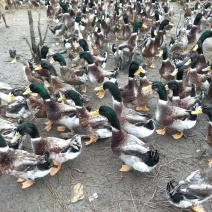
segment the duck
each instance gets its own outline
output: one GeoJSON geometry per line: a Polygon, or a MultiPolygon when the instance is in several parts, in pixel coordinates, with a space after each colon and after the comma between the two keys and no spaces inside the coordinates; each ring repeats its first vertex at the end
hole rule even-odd
{"type": "Polygon", "coordinates": [[[59,131],[63,131],[67,128],[66,127],[72,130],[73,131],[72,127],[73,128],[75,128],[79,126],[79,120],[75,107],[72,107],[68,105],[56,102],[52,99],[47,91],[43,85],[39,83],[34,83],[30,84],[28,89],[22,94],[26,95],[33,92],[34,93],[38,93],[39,95],[43,100],[45,106],[47,117],[49,121],[45,124],[47,125],[45,128],[46,131],[50,131],[52,127],[53,123],[58,123],[64,125],[57,127],[58,132],[59,131]]]}
{"type": "Polygon", "coordinates": [[[118,69],[115,69],[111,71],[109,70],[105,70],[98,66],[96,66],[95,62],[94,64],[94,60],[90,52],[84,51],[83,51],[79,53],[79,57],[78,55],[75,59],[82,59],[86,60],[88,64],[87,67],[87,73],[89,80],[93,83],[100,84],[112,77],[116,77],[118,73],[118,69]]]}
{"type": "Polygon", "coordinates": [[[67,66],[65,59],[62,54],[56,53],[52,56],[53,58],[53,60],[59,62],[60,66],[60,70],[61,76],[64,81],[65,82],[72,85],[83,85],[83,87],[81,91],[84,93],[86,93],[86,83],[88,79],[86,72],[87,71],[82,68],[74,71],[69,69],[67,66]]]}
{"type": "Polygon", "coordinates": [[[124,24],[122,31],[122,37],[125,39],[123,40],[128,40],[130,38],[131,34],[131,29],[129,25],[129,21],[127,13],[123,13],[121,17],[123,18],[124,24]]]}
{"type": "MultiPolygon", "coordinates": [[[[192,86],[185,86],[183,81],[184,69],[184,64],[181,62],[177,62],[175,66],[176,66],[177,72],[175,81],[178,83],[179,96],[181,100],[182,99],[190,95],[192,88],[192,86]]],[[[170,98],[172,97],[170,96],[169,96],[170,98]]]]}
{"type": "Polygon", "coordinates": [[[185,52],[187,48],[188,41],[187,37],[186,30],[184,27],[183,29],[179,31],[177,38],[173,38],[172,36],[169,44],[170,48],[170,51],[174,53],[178,53],[185,52]]]}
{"type": "Polygon", "coordinates": [[[157,135],[158,134],[163,135],[166,133],[168,127],[176,130],[180,132],[173,135],[172,135],[174,139],[179,139],[184,135],[183,131],[189,129],[193,128],[196,124],[196,121],[197,115],[193,115],[190,113],[192,112],[185,109],[178,107],[169,105],[167,96],[167,92],[165,86],[162,82],[154,81],[152,84],[146,87],[143,87],[143,90],[153,90],[157,92],[159,96],[159,98],[155,114],[156,122],[165,127],[162,129],[156,130],[157,135]]]}
{"type": "MultiPolygon", "coordinates": [[[[204,90],[207,94],[207,92],[209,89],[209,82],[206,75],[204,74],[198,74],[196,69],[196,65],[198,60],[198,55],[191,55],[189,60],[184,64],[186,66],[190,66],[188,78],[187,76],[187,85],[190,86],[193,84],[195,85],[197,89],[202,90],[204,90]]],[[[202,69],[202,71],[208,71],[208,69],[202,69]]]]}
{"type": "Polygon", "coordinates": [[[137,22],[133,25],[133,30],[131,34],[129,39],[126,41],[122,43],[118,46],[118,53],[122,56],[124,51],[130,52],[130,54],[131,54],[129,58],[130,62],[131,62],[132,57],[133,53],[137,47],[138,35],[138,31],[140,27],[146,28],[148,26],[144,25],[141,21],[137,22]]]}
{"type": "Polygon", "coordinates": [[[26,99],[22,96],[16,96],[13,100],[6,105],[1,106],[1,115],[4,117],[9,118],[9,120],[18,119],[26,119],[32,115],[32,113],[27,103],[26,99]]]}
{"type": "Polygon", "coordinates": [[[160,48],[161,49],[159,55],[163,57],[163,61],[161,66],[159,70],[160,78],[162,78],[168,81],[171,80],[175,79],[177,72],[177,70],[175,64],[171,61],[170,60],[168,56],[168,49],[166,45],[165,45],[160,48]]]}
{"type": "Polygon", "coordinates": [[[192,210],[198,212],[203,212],[205,211],[202,204],[212,198],[212,186],[211,182],[212,172],[212,166],[210,165],[204,170],[197,170],[191,173],[185,180],[181,180],[180,182],[175,185],[173,180],[167,183],[167,198],[170,204],[180,208],[186,208],[191,207],[192,210]]]}
{"type": "Polygon", "coordinates": [[[150,90],[146,91],[142,90],[142,88],[147,86],[151,84],[151,82],[147,79],[145,71],[142,66],[142,69],[139,69],[135,74],[135,75],[137,78],[136,80],[138,81],[139,85],[138,93],[137,98],[137,103],[136,110],[139,111],[148,111],[150,110],[147,104],[151,99],[153,93],[154,92],[150,90]],[[143,104],[143,106],[140,105],[140,102],[144,103],[143,104]]]}
{"type": "Polygon", "coordinates": [[[195,95],[196,93],[194,84],[192,87],[191,94],[191,95],[186,97],[182,99],[180,99],[179,95],[179,91],[178,82],[174,80],[172,80],[168,82],[166,86],[167,89],[171,89],[173,93],[173,95],[171,99],[172,102],[175,106],[186,109],[188,110],[193,108],[197,103],[201,104],[201,100],[202,100],[204,96],[204,92],[200,92],[202,93],[199,95],[195,95]]]}
{"type": "Polygon", "coordinates": [[[206,39],[210,37],[212,37],[212,32],[211,30],[207,30],[203,32],[198,40],[196,44],[192,50],[198,52],[198,60],[196,65],[197,73],[203,74],[202,69],[206,68],[208,65],[206,61],[206,59],[203,53],[203,44],[206,39]]]}
{"type": "Polygon", "coordinates": [[[115,112],[111,107],[107,106],[101,106],[97,111],[91,112],[89,113],[92,115],[97,115],[99,114],[107,118],[110,123],[111,123],[112,127],[111,149],[115,155],[119,156],[119,158],[127,165],[122,165],[121,169],[119,171],[123,172],[127,172],[133,169],[134,170],[141,172],[149,172],[153,170],[157,165],[159,161],[159,154],[157,150],[154,151],[150,149],[150,147],[141,140],[135,136],[131,134],[126,133],[125,131],[121,129],[121,125],[117,116],[115,112]]]}
{"type": "Polygon", "coordinates": [[[19,178],[18,179],[17,182],[21,182],[22,183],[22,187],[23,189],[27,188],[31,186],[36,182],[33,181],[37,178],[41,178],[44,177],[49,174],[53,165],[51,160],[49,160],[47,152],[45,155],[35,155],[34,153],[30,153],[26,151],[22,150],[9,148],[4,138],[0,134],[0,165],[1,163],[0,169],[1,173],[11,175],[19,178]]]}
{"type": "Polygon", "coordinates": [[[108,26],[108,23],[106,21],[106,14],[104,13],[102,13],[101,18],[101,29],[103,33],[103,35],[107,38],[111,28],[109,24],[108,26]]]}
{"type": "Polygon", "coordinates": [[[96,117],[90,116],[88,111],[83,104],[81,97],[76,91],[72,90],[66,90],[64,94],[59,100],[71,99],[75,102],[76,108],[77,113],[79,117],[79,122],[81,127],[89,134],[90,140],[85,142],[85,145],[90,145],[90,144],[95,142],[100,139],[109,138],[112,136],[112,131],[111,127],[108,122],[107,119],[101,116],[96,117]]]}
{"type": "Polygon", "coordinates": [[[207,129],[208,131],[206,137],[206,142],[211,148],[212,146],[212,106],[210,105],[200,105],[202,106],[198,107],[196,111],[192,111],[193,114],[205,114],[207,115],[209,120],[208,121],[208,129],[207,129]]]}
{"type": "Polygon", "coordinates": [[[184,6],[183,10],[184,8],[184,18],[191,17],[192,15],[192,11],[189,4],[189,0],[186,0],[186,1],[183,6],[184,6]]]}
{"type": "Polygon", "coordinates": [[[144,57],[144,61],[143,64],[146,65],[147,65],[147,63],[145,59],[150,57],[152,58],[152,62],[150,66],[150,68],[155,69],[153,68],[157,68],[156,67],[154,63],[154,58],[156,55],[158,51],[157,43],[155,41],[155,37],[157,34],[156,30],[156,26],[153,25],[151,29],[151,37],[146,39],[142,48],[142,56],[144,57]]]}
{"type": "Polygon", "coordinates": [[[163,44],[164,38],[164,32],[165,28],[169,26],[173,27],[173,25],[168,19],[164,19],[160,24],[157,34],[155,37],[155,41],[157,45],[157,47],[159,47],[163,44]]]}
{"type": "Polygon", "coordinates": [[[46,151],[50,155],[48,156],[50,160],[52,160],[55,166],[58,166],[52,168],[50,174],[52,176],[56,174],[61,168],[62,164],[69,160],[73,160],[74,159],[79,155],[80,155],[82,147],[81,141],[81,137],[80,136],[76,134],[71,138],[66,140],[55,137],[41,137],[37,128],[34,124],[29,122],[26,122],[21,124],[16,128],[16,132],[11,142],[15,142],[19,139],[25,135],[29,135],[31,137],[30,141],[32,146],[33,152],[37,155],[44,155],[46,151]]]}
{"type": "Polygon", "coordinates": [[[140,67],[138,62],[134,60],[135,61],[132,61],[129,67],[128,79],[128,83],[125,86],[121,87],[120,88],[121,93],[123,100],[123,102],[125,105],[127,107],[129,103],[133,103],[137,98],[139,86],[137,84],[135,78],[134,80],[135,74],[138,70],[141,70],[141,72],[145,72],[145,71],[141,66],[140,67]]]}
{"type": "Polygon", "coordinates": [[[145,2],[145,11],[148,17],[150,18],[152,15],[155,9],[157,9],[155,4],[156,0],[152,0],[145,2]]]}
{"type": "Polygon", "coordinates": [[[198,25],[203,15],[201,14],[203,13],[198,13],[195,18],[193,22],[193,24],[190,30],[187,35],[188,40],[188,44],[196,42],[198,30],[198,25]]]}
{"type": "Polygon", "coordinates": [[[149,115],[143,114],[142,114],[131,109],[126,108],[123,103],[120,91],[117,85],[112,82],[108,81],[109,82],[105,82],[102,86],[94,89],[96,90],[109,90],[112,96],[113,106],[113,108],[119,120],[123,130],[130,134],[131,134],[139,138],[142,138],[147,137],[153,134],[155,129],[155,123],[153,119],[151,119],[149,115]]]}

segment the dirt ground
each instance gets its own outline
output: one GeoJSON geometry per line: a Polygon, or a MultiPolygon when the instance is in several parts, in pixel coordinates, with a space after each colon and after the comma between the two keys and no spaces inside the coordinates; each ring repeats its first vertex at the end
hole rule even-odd
{"type": "MultiPolygon", "coordinates": [[[[1,211],[8,212],[60,211],[105,212],[157,212],[172,212],[191,211],[187,209],[182,210],[172,206],[166,201],[166,183],[172,179],[178,181],[185,178],[193,171],[207,166],[207,161],[212,152],[204,141],[207,131],[207,118],[204,114],[198,117],[198,123],[193,129],[186,132],[187,138],[183,138],[177,141],[173,139],[171,135],[175,131],[169,130],[165,136],[160,136],[155,133],[151,136],[145,139],[145,142],[159,150],[160,156],[160,161],[158,166],[152,173],[140,173],[135,171],[127,173],[122,173],[118,171],[122,163],[111,151],[109,140],[101,140],[96,143],[89,146],[84,146],[81,155],[74,160],[64,164],[59,174],[53,177],[48,176],[42,179],[37,179],[35,185],[23,191],[20,184],[16,182],[16,178],[4,175],[0,175],[0,203],[1,211]],[[74,204],[71,204],[71,197],[73,194],[73,186],[78,183],[82,183],[84,187],[84,199],[74,204]],[[90,202],[87,198],[95,193],[98,193],[98,198],[90,202]]],[[[7,12],[6,17],[9,28],[5,28],[3,20],[0,20],[0,80],[14,86],[19,85],[28,85],[23,75],[22,64],[18,63],[14,64],[10,64],[9,49],[16,49],[18,53],[28,59],[32,58],[24,37],[29,37],[29,27],[26,7],[12,13],[7,12]]],[[[111,96],[107,93],[103,100],[98,100],[93,90],[93,85],[88,85],[88,96],[92,99],[86,105],[91,106],[92,110],[99,108],[100,105],[111,105],[111,96]]],[[[45,44],[50,46],[52,50],[56,52],[64,49],[62,44],[56,45],[57,39],[49,30],[45,44]]],[[[33,121],[38,127],[42,136],[61,136],[56,132],[55,127],[48,133],[43,131],[45,120],[34,119],[33,121]]],[[[38,13],[41,12],[41,28],[44,31],[48,22],[45,10],[37,11],[33,10],[34,24],[37,28],[38,13]]],[[[204,52],[210,62],[212,57],[212,40],[208,39],[204,45],[204,52]]],[[[155,70],[147,68],[147,74],[148,78],[159,80],[157,68],[155,70]]],[[[121,85],[126,84],[127,77],[127,71],[121,70],[118,79],[121,85]]],[[[115,63],[110,50],[108,50],[109,56],[107,68],[113,68],[115,63]]],[[[151,113],[154,114],[155,106],[158,99],[156,94],[150,103],[151,113]]],[[[212,211],[212,201],[203,204],[207,212],[212,211]]],[[[26,141],[23,146],[26,150],[31,151],[30,143],[26,141]]],[[[176,3],[171,3],[175,10],[179,12],[179,5],[176,3]]],[[[175,14],[174,23],[177,24],[180,14],[175,14]]],[[[159,68],[161,63],[161,58],[156,58],[156,64],[159,68]]],[[[175,28],[170,32],[175,35],[175,28]]],[[[57,72],[59,73],[59,66],[56,65],[57,72]]]]}

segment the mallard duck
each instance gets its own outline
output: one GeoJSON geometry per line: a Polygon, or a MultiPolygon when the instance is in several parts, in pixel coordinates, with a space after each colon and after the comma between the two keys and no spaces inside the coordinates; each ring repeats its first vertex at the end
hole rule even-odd
{"type": "Polygon", "coordinates": [[[208,30],[204,31],[198,40],[197,43],[193,49],[193,51],[198,51],[198,60],[196,65],[197,73],[203,74],[205,72],[201,70],[205,68],[208,67],[208,65],[206,61],[206,59],[203,53],[203,44],[206,39],[210,37],[212,37],[212,32],[211,30],[208,30]]]}
{"type": "Polygon", "coordinates": [[[141,70],[141,72],[145,72],[145,70],[141,67],[139,65],[137,61],[132,61],[129,68],[128,81],[127,85],[124,86],[120,88],[121,93],[123,100],[123,101],[126,107],[129,103],[133,103],[134,100],[136,100],[138,93],[139,86],[137,84],[135,79],[134,78],[136,71],[141,70]]]}
{"type": "MultiPolygon", "coordinates": [[[[43,85],[38,83],[31,83],[29,87],[23,94],[24,95],[34,92],[39,94],[43,100],[45,105],[47,117],[49,120],[45,129],[45,130],[49,131],[52,127],[53,122],[54,123],[58,123],[64,125],[70,129],[74,128],[78,126],[79,126],[79,118],[77,117],[77,113],[75,108],[61,103],[56,102],[52,99],[51,98],[49,94],[43,85]]],[[[61,126],[56,129],[59,131],[65,131],[65,126],[61,126]]]]}
{"type": "MultiPolygon", "coordinates": [[[[157,45],[155,41],[155,35],[157,35],[156,28],[157,27],[153,25],[153,27],[151,29],[151,38],[147,38],[147,40],[146,40],[142,49],[142,55],[144,58],[148,57],[152,57],[152,65],[151,63],[150,68],[154,68],[156,67],[154,63],[154,58],[156,55],[158,51],[158,49],[157,45]]],[[[144,61],[143,64],[147,65],[146,61],[144,61]]]]}
{"type": "Polygon", "coordinates": [[[96,117],[90,116],[88,111],[87,110],[83,105],[83,104],[80,94],[73,90],[67,90],[64,94],[64,96],[59,100],[67,99],[71,99],[75,102],[76,108],[77,113],[79,117],[79,122],[81,127],[88,133],[89,133],[90,139],[89,141],[85,142],[86,145],[90,145],[90,144],[95,142],[99,139],[108,138],[112,136],[112,132],[111,127],[108,123],[107,119],[104,119],[106,118],[100,116],[96,117]]]}
{"type": "Polygon", "coordinates": [[[61,67],[60,68],[61,76],[64,81],[64,82],[68,83],[72,85],[83,85],[83,87],[82,92],[86,93],[86,84],[85,84],[87,81],[88,80],[86,72],[84,69],[80,69],[75,71],[70,70],[66,65],[66,62],[64,58],[61,54],[57,53],[56,53],[52,56],[55,61],[59,62],[61,67]]]}
{"type": "Polygon", "coordinates": [[[145,11],[146,13],[149,18],[151,17],[153,13],[156,8],[155,1],[157,0],[152,0],[145,2],[145,11]]]}
{"type": "Polygon", "coordinates": [[[184,52],[186,49],[188,42],[186,31],[186,29],[184,28],[181,30],[180,30],[176,39],[175,38],[171,38],[170,45],[169,43],[170,49],[170,51],[176,53],[176,52],[180,52],[180,54],[182,50],[184,52]]]}
{"type": "Polygon", "coordinates": [[[47,55],[52,55],[55,53],[53,52],[52,52],[50,48],[46,45],[45,45],[41,47],[41,52],[40,50],[41,58],[40,65],[35,68],[34,70],[40,75],[44,77],[49,77],[51,75],[57,76],[57,74],[56,70],[52,64],[47,60],[47,55]]]}
{"type": "Polygon", "coordinates": [[[11,102],[6,105],[1,107],[1,115],[4,117],[15,119],[25,119],[29,117],[32,113],[28,106],[27,102],[23,96],[16,96],[11,102]]]}
{"type": "Polygon", "coordinates": [[[0,85],[0,99],[4,101],[5,102],[10,102],[17,96],[22,96],[23,92],[24,92],[24,88],[19,87],[15,88],[9,87],[6,88],[5,86],[6,89],[0,85]]]}
{"type": "Polygon", "coordinates": [[[46,156],[36,155],[23,150],[16,150],[9,148],[9,147],[1,134],[0,136],[0,165],[1,163],[0,169],[1,173],[2,173],[14,176],[19,178],[17,182],[22,182],[22,188],[26,188],[31,186],[33,185],[36,178],[40,178],[45,176],[50,173],[51,169],[53,165],[47,154],[46,155],[47,158],[44,157],[46,156]]]}
{"type": "Polygon", "coordinates": [[[109,90],[112,96],[113,104],[113,108],[119,120],[123,130],[137,137],[142,138],[149,136],[154,132],[155,128],[155,122],[147,115],[142,114],[135,111],[131,109],[125,108],[122,99],[120,91],[118,88],[118,86],[111,82],[106,82],[101,86],[94,89],[97,90],[109,90]]]}
{"type": "Polygon", "coordinates": [[[82,52],[80,52],[78,57],[75,59],[84,59],[86,60],[88,64],[87,67],[87,71],[89,80],[93,83],[95,83],[99,84],[104,82],[105,81],[109,80],[109,77],[114,77],[118,74],[118,70],[116,69],[115,69],[111,71],[102,69],[101,67],[97,67],[91,54],[89,53],[91,52],[84,51],[82,52]]]}
{"type": "Polygon", "coordinates": [[[175,79],[177,72],[175,64],[171,61],[170,60],[168,56],[168,50],[166,45],[165,45],[163,46],[162,46],[160,51],[159,56],[162,56],[163,57],[163,61],[161,66],[159,70],[160,78],[162,78],[168,81],[171,80],[175,79]]]}
{"type": "Polygon", "coordinates": [[[198,25],[202,17],[202,13],[198,13],[195,18],[192,26],[188,34],[187,33],[188,42],[189,44],[195,42],[197,37],[198,29],[198,25]]]}
{"type": "Polygon", "coordinates": [[[184,3],[184,9],[183,7],[184,11],[184,16],[185,18],[190,17],[191,17],[192,13],[192,11],[189,4],[189,0],[185,0],[187,1],[184,3]]]}
{"type": "Polygon", "coordinates": [[[112,125],[112,129],[111,148],[114,154],[118,155],[120,158],[126,165],[123,165],[121,169],[118,171],[121,171],[126,172],[131,170],[132,169],[142,172],[149,172],[154,169],[159,161],[159,155],[157,151],[153,151],[142,141],[135,136],[130,134],[128,134],[121,129],[121,125],[115,112],[113,109],[107,106],[101,106],[99,110],[89,113],[92,115],[97,115],[99,114],[106,117],[111,124],[112,125]]]}
{"type": "MultiPolygon", "coordinates": [[[[191,55],[190,58],[184,65],[189,66],[190,64],[189,73],[189,74],[187,78],[187,83],[190,87],[193,83],[195,85],[197,89],[206,91],[206,93],[209,89],[209,82],[206,76],[207,75],[199,74],[197,73],[196,66],[198,59],[198,55],[191,55]]],[[[203,72],[203,70],[208,71],[208,69],[202,69],[203,72]]]]}
{"type": "Polygon", "coordinates": [[[167,187],[167,196],[169,203],[177,207],[184,208],[192,207],[191,208],[192,210],[198,212],[205,212],[205,211],[202,205],[203,202],[207,201],[212,198],[212,185],[211,181],[212,175],[212,167],[210,164],[209,167],[202,171],[203,170],[197,170],[191,173],[185,180],[181,180],[177,185],[173,185],[173,181],[168,182],[167,187]]]}
{"type": "Polygon", "coordinates": [[[75,158],[81,153],[82,146],[81,142],[81,138],[79,135],[75,135],[71,138],[66,140],[55,137],[41,137],[37,128],[33,123],[26,122],[26,123],[21,124],[17,127],[15,136],[13,137],[12,142],[15,142],[23,136],[26,135],[30,135],[31,137],[31,143],[33,151],[36,155],[44,155],[46,151],[47,152],[49,153],[49,159],[51,159],[57,167],[58,168],[52,168],[50,173],[52,176],[56,174],[61,168],[62,163],[75,158]]]}
{"type": "Polygon", "coordinates": [[[197,103],[201,104],[201,101],[204,95],[204,91],[203,93],[202,91],[200,95],[196,95],[195,88],[193,85],[191,92],[191,95],[186,97],[182,99],[180,99],[179,94],[179,89],[178,82],[174,80],[172,80],[168,82],[166,86],[167,89],[171,89],[173,93],[173,95],[171,99],[172,102],[175,106],[186,109],[192,109],[196,104],[197,103]]]}
{"type": "Polygon", "coordinates": [[[155,41],[157,45],[157,47],[159,47],[163,44],[164,38],[164,31],[167,26],[173,26],[173,25],[168,19],[164,19],[160,24],[157,34],[155,37],[155,41]]]}
{"type": "Polygon", "coordinates": [[[146,26],[140,21],[138,22],[136,22],[133,26],[133,30],[131,34],[129,39],[118,46],[118,51],[120,55],[123,55],[123,51],[125,51],[130,52],[131,56],[130,57],[130,63],[131,61],[133,52],[134,52],[137,47],[138,35],[138,31],[140,27],[146,28],[148,26],[146,26]]]}
{"type": "Polygon", "coordinates": [[[127,13],[123,13],[121,17],[123,18],[124,24],[122,31],[122,35],[124,39],[124,40],[128,40],[130,38],[131,34],[131,29],[129,25],[129,22],[127,13]]]}
{"type": "Polygon", "coordinates": [[[156,130],[157,134],[164,135],[166,132],[168,127],[179,131],[180,132],[173,135],[174,139],[179,139],[184,135],[183,131],[187,129],[190,129],[195,126],[197,117],[196,115],[192,115],[191,112],[179,107],[169,105],[168,101],[167,100],[167,93],[164,85],[160,82],[155,81],[149,86],[143,88],[143,90],[154,90],[158,93],[159,97],[159,99],[156,110],[155,115],[157,123],[163,126],[165,126],[165,128],[158,130],[156,130]]]}
{"type": "Polygon", "coordinates": [[[108,37],[108,33],[109,33],[111,28],[110,25],[107,24],[106,19],[106,15],[104,12],[101,16],[101,29],[103,33],[104,36],[107,37],[108,37]]]}

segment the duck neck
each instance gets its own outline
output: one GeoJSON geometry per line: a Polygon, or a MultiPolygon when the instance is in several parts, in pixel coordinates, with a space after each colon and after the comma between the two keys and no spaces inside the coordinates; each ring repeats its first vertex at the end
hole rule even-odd
{"type": "Polygon", "coordinates": [[[164,60],[170,59],[168,57],[168,53],[169,52],[165,51],[162,56],[163,57],[163,61],[164,60]]]}

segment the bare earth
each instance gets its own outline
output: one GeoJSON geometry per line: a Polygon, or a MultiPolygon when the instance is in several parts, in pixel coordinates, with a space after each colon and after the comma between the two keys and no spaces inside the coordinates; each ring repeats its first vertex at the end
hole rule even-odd
{"type": "MultiPolygon", "coordinates": [[[[130,212],[134,211],[139,212],[170,212],[191,211],[187,209],[182,210],[172,206],[166,201],[166,183],[172,179],[178,181],[185,178],[193,171],[207,166],[207,161],[212,152],[204,141],[207,131],[207,117],[204,115],[199,116],[197,125],[191,130],[186,132],[186,137],[176,141],[170,136],[175,132],[169,129],[165,136],[160,136],[155,134],[144,140],[150,145],[159,150],[160,156],[160,161],[158,167],[152,172],[148,174],[139,173],[135,171],[127,173],[121,173],[118,171],[122,164],[120,160],[112,154],[109,140],[101,140],[96,143],[89,146],[84,146],[81,155],[73,161],[68,162],[63,165],[60,173],[53,177],[48,176],[42,179],[37,179],[35,185],[23,191],[20,184],[16,182],[16,178],[4,175],[0,175],[0,211],[8,212],[13,211],[18,212],[51,211],[76,211],[91,212],[95,211],[110,212],[130,212]],[[84,199],[74,204],[71,204],[71,197],[73,194],[73,186],[78,183],[82,183],[84,187],[84,199]],[[89,203],[88,197],[95,193],[98,193],[98,198],[89,203]]],[[[29,37],[29,25],[26,7],[12,13],[7,13],[6,16],[7,23],[11,28],[5,28],[2,18],[0,24],[0,74],[0,80],[13,85],[28,85],[23,75],[22,64],[10,64],[9,49],[16,49],[18,53],[28,59],[32,58],[24,37],[29,37]]],[[[100,105],[111,105],[111,97],[108,93],[103,100],[99,100],[96,96],[92,85],[88,85],[88,95],[92,101],[88,102],[86,106],[91,106],[92,110],[99,108],[100,105]]],[[[45,10],[38,11],[33,10],[34,25],[37,29],[38,14],[41,13],[41,26],[44,33],[48,21],[45,10]]],[[[46,42],[55,53],[64,49],[62,44],[56,45],[57,39],[49,30],[46,42]]],[[[55,127],[48,133],[43,131],[45,120],[34,119],[33,121],[39,129],[42,136],[61,136],[56,132],[55,127]]],[[[210,62],[212,57],[212,40],[208,39],[204,45],[204,52],[210,62]]],[[[159,80],[158,71],[147,68],[147,74],[148,78],[159,80]]],[[[121,85],[126,84],[127,77],[127,71],[121,71],[118,78],[121,85]]],[[[158,97],[156,94],[149,105],[153,115],[158,97]]],[[[113,68],[115,65],[111,51],[107,50],[110,53],[107,68],[113,68]]],[[[212,211],[212,201],[203,204],[207,212],[212,211]]],[[[25,150],[31,151],[31,147],[27,139],[24,145],[25,150]]],[[[156,66],[160,68],[161,58],[156,58],[156,66]]],[[[175,16],[175,26],[180,15],[178,12],[175,16]]],[[[177,3],[172,3],[177,12],[179,8],[177,3]]],[[[175,35],[175,28],[170,32],[175,35]]],[[[57,72],[59,73],[59,66],[56,65],[57,72]]],[[[111,32],[111,39],[115,38],[111,32]]]]}

